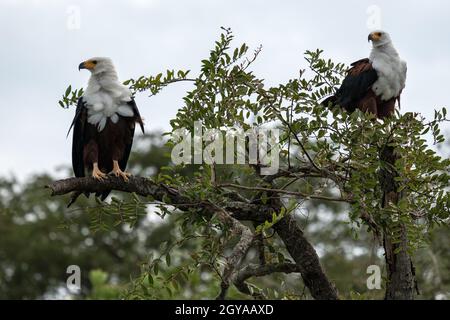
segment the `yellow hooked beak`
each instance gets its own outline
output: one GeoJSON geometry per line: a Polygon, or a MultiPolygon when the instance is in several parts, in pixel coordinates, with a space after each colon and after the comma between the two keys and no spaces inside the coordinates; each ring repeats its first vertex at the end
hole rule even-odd
{"type": "Polygon", "coordinates": [[[92,60],[88,60],[81,63],[80,63],[78,68],[79,70],[83,69],[92,70],[94,69],[97,63],[97,62],[92,60]]]}
{"type": "Polygon", "coordinates": [[[380,40],[382,35],[381,32],[373,32],[371,33],[370,33],[368,37],[368,41],[373,41],[371,42],[378,41],[380,40]]]}

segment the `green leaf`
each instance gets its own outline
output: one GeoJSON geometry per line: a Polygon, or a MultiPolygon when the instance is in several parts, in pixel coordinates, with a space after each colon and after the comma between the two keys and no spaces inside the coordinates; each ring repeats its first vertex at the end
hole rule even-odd
{"type": "Polygon", "coordinates": [[[154,284],[154,281],[153,276],[149,273],[147,273],[147,279],[148,283],[152,288],[154,284]]]}
{"type": "Polygon", "coordinates": [[[71,94],[72,89],[71,85],[69,85],[66,90],[65,93],[66,98],[68,95],[69,97],[70,92],[71,94]]]}

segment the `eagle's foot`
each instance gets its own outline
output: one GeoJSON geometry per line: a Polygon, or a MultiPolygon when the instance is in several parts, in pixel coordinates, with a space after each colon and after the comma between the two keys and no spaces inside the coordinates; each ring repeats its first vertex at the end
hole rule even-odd
{"type": "Polygon", "coordinates": [[[92,176],[94,179],[102,181],[103,180],[108,176],[100,170],[97,163],[94,163],[93,167],[92,176]]]}
{"type": "Polygon", "coordinates": [[[128,182],[131,175],[130,173],[122,171],[117,161],[114,161],[113,164],[113,168],[112,173],[117,177],[122,177],[125,182],[128,182]]]}
{"type": "Polygon", "coordinates": [[[117,170],[113,170],[112,173],[117,177],[122,177],[125,182],[128,182],[131,175],[130,173],[122,171],[120,168],[117,170]]]}

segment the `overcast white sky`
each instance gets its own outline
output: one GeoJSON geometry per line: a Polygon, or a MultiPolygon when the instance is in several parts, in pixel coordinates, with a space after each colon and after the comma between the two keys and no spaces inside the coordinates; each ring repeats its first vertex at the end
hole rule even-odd
{"type": "MultiPolygon", "coordinates": [[[[78,88],[85,85],[89,76],[89,72],[78,72],[77,67],[80,62],[93,56],[110,56],[114,61],[122,80],[146,74],[155,74],[168,68],[199,70],[199,61],[207,56],[220,31],[220,26],[231,27],[236,35],[236,43],[245,42],[254,48],[262,43],[264,49],[255,66],[256,73],[272,85],[296,76],[299,69],[305,66],[302,54],[307,49],[323,48],[327,57],[347,63],[368,56],[370,46],[367,42],[368,24],[374,16],[367,11],[374,4],[380,9],[382,28],[389,32],[402,57],[408,62],[407,86],[402,97],[402,111],[417,111],[431,118],[434,108],[449,105],[449,82],[447,78],[450,67],[450,1],[348,1],[315,1],[209,0],[130,0],[126,1],[88,0],[0,0],[0,176],[13,175],[23,179],[34,172],[54,172],[58,165],[71,164],[71,139],[66,139],[66,133],[73,117],[74,110],[65,110],[57,106],[57,101],[69,83],[78,88]]],[[[149,130],[155,129],[168,130],[170,120],[182,104],[181,98],[190,85],[180,84],[166,89],[158,96],[148,99],[144,94],[137,97],[139,107],[149,130]]]]}

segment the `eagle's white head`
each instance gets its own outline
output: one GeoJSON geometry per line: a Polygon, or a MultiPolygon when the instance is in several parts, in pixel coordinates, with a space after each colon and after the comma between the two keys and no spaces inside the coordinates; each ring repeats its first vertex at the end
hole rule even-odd
{"type": "Polygon", "coordinates": [[[392,45],[392,41],[390,36],[387,32],[380,30],[375,30],[368,35],[368,41],[372,41],[372,44],[374,48],[383,46],[388,45],[392,45]]]}
{"type": "Polygon", "coordinates": [[[107,57],[94,57],[79,64],[79,70],[84,69],[85,69],[89,70],[92,74],[93,75],[98,75],[104,73],[112,73],[116,74],[116,72],[113,63],[111,59],[107,57]]]}
{"type": "Polygon", "coordinates": [[[127,104],[132,98],[131,90],[119,81],[118,76],[111,59],[106,57],[94,57],[79,64],[79,70],[86,69],[92,73],[87,87],[83,95],[83,99],[88,110],[88,122],[97,126],[99,131],[103,130],[109,117],[113,123],[117,123],[119,116],[130,117],[134,115],[131,107],[127,104]]]}

